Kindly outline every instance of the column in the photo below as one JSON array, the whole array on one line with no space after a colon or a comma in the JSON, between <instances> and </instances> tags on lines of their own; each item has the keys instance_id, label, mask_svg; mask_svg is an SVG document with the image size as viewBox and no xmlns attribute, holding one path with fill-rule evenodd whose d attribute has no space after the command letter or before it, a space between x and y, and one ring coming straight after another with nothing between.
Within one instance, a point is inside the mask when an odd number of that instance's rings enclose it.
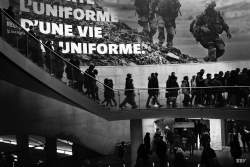
<instances>
[{"instance_id":1,"label":"column","mask_svg":"<svg viewBox=\"0 0 250 167\"><path fill-rule=\"evenodd\" d=\"M225 121L223 118L221 121L221 135L222 143L222 147L225 147L226 145L226 128Z\"/></svg>"},{"instance_id":2,"label":"column","mask_svg":"<svg viewBox=\"0 0 250 167\"><path fill-rule=\"evenodd\" d=\"M73 143L72 148L73 162L73 166L76 167L80 167L81 166L80 159L81 161L81 156L85 156L83 155L81 155L81 148L79 144L75 143Z\"/></svg>"},{"instance_id":3,"label":"column","mask_svg":"<svg viewBox=\"0 0 250 167\"><path fill-rule=\"evenodd\" d=\"M130 120L130 130L131 146L131 165L132 167L136 164L137 152L138 147L139 149L140 144L144 143L143 142L142 121L141 119L136 119L138 120Z\"/></svg>"},{"instance_id":4,"label":"column","mask_svg":"<svg viewBox=\"0 0 250 167\"><path fill-rule=\"evenodd\" d=\"M18 166L30 166L30 162L29 149L29 136L27 135L16 135L17 147L18 164Z\"/></svg>"},{"instance_id":5,"label":"column","mask_svg":"<svg viewBox=\"0 0 250 167\"><path fill-rule=\"evenodd\" d=\"M46 163L48 167L52 167L56 165L57 155L57 139L52 137L46 137L45 146L46 162Z\"/></svg>"},{"instance_id":6,"label":"column","mask_svg":"<svg viewBox=\"0 0 250 167\"><path fill-rule=\"evenodd\" d=\"M221 134L222 136L221 120L219 119L210 119L210 133L211 143L211 147L216 150L222 150L222 138Z\"/></svg>"}]
</instances>

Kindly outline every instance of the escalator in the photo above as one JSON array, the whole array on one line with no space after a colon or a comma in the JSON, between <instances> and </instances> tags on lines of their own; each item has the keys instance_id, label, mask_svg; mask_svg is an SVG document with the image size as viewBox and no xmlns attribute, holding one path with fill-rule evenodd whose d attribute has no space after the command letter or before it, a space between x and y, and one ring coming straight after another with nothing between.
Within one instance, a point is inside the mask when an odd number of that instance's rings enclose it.
<instances>
[{"instance_id":1,"label":"escalator","mask_svg":"<svg viewBox=\"0 0 250 167\"><path fill-rule=\"evenodd\" d=\"M42 136L56 137L66 139L82 145L89 149L101 154L109 154L114 150L113 146L122 140L129 140L129 121L125 121L109 122L109 117L106 112L111 110L101 105L80 91L76 90L74 86L70 85L65 73L61 73L62 77L58 77L58 71L53 71L48 69L48 63L52 68L50 69L56 69L55 61L63 63L63 69L68 67L72 70L73 82L78 79L74 76L74 71L79 69L72 64L66 59L43 44L33 35L27 32L14 20L1 10L1 19L0 54L0 95L1 103L0 130L2 134L32 134ZM40 56L44 57L44 53L40 52L40 49L34 47L41 46L47 50L46 54L51 58L47 64L39 62ZM19 33L15 35L9 34L6 26L5 22L10 22ZM103 98L103 90L104 84L96 80L95 81L99 89L99 96ZM85 76L81 72L80 76ZM93 81L92 76L88 76Z\"/></svg>"}]
</instances>

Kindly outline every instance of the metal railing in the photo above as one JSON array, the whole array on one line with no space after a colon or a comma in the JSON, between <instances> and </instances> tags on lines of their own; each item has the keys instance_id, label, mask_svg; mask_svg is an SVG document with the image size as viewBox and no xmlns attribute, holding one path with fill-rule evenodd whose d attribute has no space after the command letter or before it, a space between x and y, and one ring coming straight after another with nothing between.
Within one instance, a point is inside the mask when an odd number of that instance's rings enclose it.
<instances>
[{"instance_id":1,"label":"metal railing","mask_svg":"<svg viewBox=\"0 0 250 167\"><path fill-rule=\"evenodd\" d=\"M167 108L203 108L207 107L212 108L219 108L223 107L236 109L239 108L250 108L250 86L212 86L210 87L191 87L157 88L153 88L149 89L145 88L125 90L118 90L120 95L119 100L120 102L127 97L132 103L132 108L142 109ZM130 109L127 104L125 105L122 104L121 109L126 110ZM130 91L131 95L126 95L125 91Z\"/></svg>"}]
</instances>

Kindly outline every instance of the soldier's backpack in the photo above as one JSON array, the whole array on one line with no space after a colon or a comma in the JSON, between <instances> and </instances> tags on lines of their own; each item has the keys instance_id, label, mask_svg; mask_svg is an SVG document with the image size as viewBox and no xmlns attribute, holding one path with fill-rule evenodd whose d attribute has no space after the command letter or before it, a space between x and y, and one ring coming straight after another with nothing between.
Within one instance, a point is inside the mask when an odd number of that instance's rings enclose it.
<instances>
[{"instance_id":1,"label":"soldier's backpack","mask_svg":"<svg viewBox=\"0 0 250 167\"><path fill-rule=\"evenodd\" d=\"M190 28L189 29L191 33L194 37L196 40L197 42L198 40L198 36L199 36L196 29L196 21L198 20L194 19L190 24Z\"/></svg>"},{"instance_id":2,"label":"soldier's backpack","mask_svg":"<svg viewBox=\"0 0 250 167\"><path fill-rule=\"evenodd\" d=\"M135 0L134 3L134 5L136 9L137 14L141 16L145 16L149 14L149 0Z\"/></svg>"},{"instance_id":3,"label":"soldier's backpack","mask_svg":"<svg viewBox=\"0 0 250 167\"><path fill-rule=\"evenodd\" d=\"M199 16L193 20L190 24L190 28L189 29L191 33L196 40L198 42L199 42L203 34L200 30L199 26L197 26L196 22L197 24L197 18L198 20L200 16Z\"/></svg>"},{"instance_id":4,"label":"soldier's backpack","mask_svg":"<svg viewBox=\"0 0 250 167\"><path fill-rule=\"evenodd\" d=\"M181 5L179 1L180 0L160 0L158 4L158 14L163 17L169 17L175 19L175 18L179 16L178 15Z\"/></svg>"}]
</instances>

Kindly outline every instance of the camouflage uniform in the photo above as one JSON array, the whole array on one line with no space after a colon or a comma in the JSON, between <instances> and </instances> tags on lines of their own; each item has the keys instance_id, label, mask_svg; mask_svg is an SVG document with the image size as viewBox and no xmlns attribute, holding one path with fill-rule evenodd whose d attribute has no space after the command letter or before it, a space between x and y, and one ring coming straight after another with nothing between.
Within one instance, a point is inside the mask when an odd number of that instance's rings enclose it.
<instances>
[{"instance_id":1,"label":"camouflage uniform","mask_svg":"<svg viewBox=\"0 0 250 167\"><path fill-rule=\"evenodd\" d=\"M191 27L190 29L196 39L204 48L208 49L208 57L203 58L206 61L215 61L224 54L225 50L225 45L224 41L220 38L220 34L222 34L224 30L227 34L228 38L231 38L231 35L229 31L229 27L225 22L223 18L220 13L220 12L216 11L214 8L216 4L212 3L207 8L204 13L197 17L196 20L191 23Z\"/></svg>"},{"instance_id":2,"label":"camouflage uniform","mask_svg":"<svg viewBox=\"0 0 250 167\"><path fill-rule=\"evenodd\" d=\"M178 16L179 10L181 6L180 2L177 0L159 0L157 11L158 30L159 34L158 37L159 41L159 45L162 45L164 42L165 41L165 37L164 28L166 28L167 36L167 47L172 47L173 45L173 41L175 33L176 23L175 25L175 20Z\"/></svg>"},{"instance_id":3,"label":"camouflage uniform","mask_svg":"<svg viewBox=\"0 0 250 167\"><path fill-rule=\"evenodd\" d=\"M155 11L156 5L158 0L135 0L135 3L136 11L138 15L138 24L143 28L142 33L145 36L152 42L153 41L153 37L156 32L157 28L156 18L155 15Z\"/></svg>"}]
</instances>

